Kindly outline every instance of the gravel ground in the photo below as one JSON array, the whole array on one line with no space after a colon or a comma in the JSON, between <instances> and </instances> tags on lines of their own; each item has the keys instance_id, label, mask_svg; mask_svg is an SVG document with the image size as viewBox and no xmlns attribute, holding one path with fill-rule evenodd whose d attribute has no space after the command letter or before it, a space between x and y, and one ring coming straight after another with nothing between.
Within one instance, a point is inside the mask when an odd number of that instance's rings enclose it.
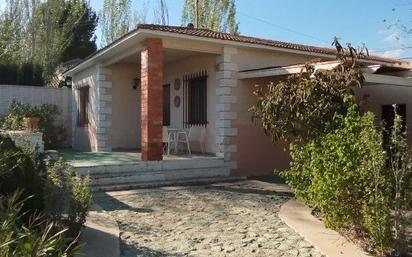
<instances>
[{"instance_id":1,"label":"gravel ground","mask_svg":"<svg viewBox=\"0 0 412 257\"><path fill-rule=\"evenodd\" d=\"M321 256L311 245L280 220L278 213L281 205L291 197L284 187L264 182L252 181L244 181L236 183L229 183L198 186L156 188L98 194L95 200L102 208L118 222L121 233L121 257L148 256L248 256L298 257Z\"/></svg>"}]
</instances>

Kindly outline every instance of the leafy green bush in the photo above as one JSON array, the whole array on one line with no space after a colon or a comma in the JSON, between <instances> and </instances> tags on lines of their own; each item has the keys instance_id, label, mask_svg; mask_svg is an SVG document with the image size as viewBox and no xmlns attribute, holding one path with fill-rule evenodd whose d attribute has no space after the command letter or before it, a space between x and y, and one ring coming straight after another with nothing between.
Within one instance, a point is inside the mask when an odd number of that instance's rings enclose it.
<instances>
[{"instance_id":1,"label":"leafy green bush","mask_svg":"<svg viewBox=\"0 0 412 257\"><path fill-rule=\"evenodd\" d=\"M85 223L87 214L89 210L91 202L91 192L89 186L90 180L88 175L82 178L78 176L71 176L71 192L69 213L68 218L69 216L69 226L70 230L75 232L80 230L84 223Z\"/></svg>"},{"instance_id":2,"label":"leafy green bush","mask_svg":"<svg viewBox=\"0 0 412 257\"><path fill-rule=\"evenodd\" d=\"M392 221L393 229L393 236L395 247L400 254L406 254L407 242L406 230L407 225L412 225L408 219L407 211L412 211L410 204L412 200L412 153L408 144L406 130L403 126L403 121L401 116L397 114L396 105L394 105L394 122L390 132L389 144L385 146L388 153L388 171L390 175L391 183L390 200L391 198L391 208L393 211L393 217Z\"/></svg>"},{"instance_id":3,"label":"leafy green bush","mask_svg":"<svg viewBox=\"0 0 412 257\"><path fill-rule=\"evenodd\" d=\"M335 118L341 125L339 128L316 139L303 146L291 146L292 161L290 170L283 173L287 181L295 190L296 196L311 205L319 208L325 220L326 225L333 228L349 228L360 233L365 231L373 241L376 250L381 254L392 243L391 226L391 201L390 196L391 186L390 175L384 170L386 157L382 145L382 134L376 128L374 122L374 115L370 113L360 114L353 105L345 117L339 116Z\"/></svg>"},{"instance_id":4,"label":"leafy green bush","mask_svg":"<svg viewBox=\"0 0 412 257\"><path fill-rule=\"evenodd\" d=\"M257 103L249 109L253 114L253 120L258 123L271 138L275 141L282 139L289 143L297 141L300 142L305 142L318 136L333 130L336 126L333 117L337 114L345 115L347 108L353 104L354 99L351 95L351 86L359 86L363 80L363 76L359 69L355 69L344 65L340 65L332 70L319 70L315 71L313 66L307 65L304 71L298 74L291 75L284 79L276 83L271 83L264 87L258 87L254 92L257 98Z\"/></svg>"},{"instance_id":5,"label":"leafy green bush","mask_svg":"<svg viewBox=\"0 0 412 257\"><path fill-rule=\"evenodd\" d=\"M22 195L25 199L30 196L32 197L26 201L25 207L25 211L29 211L29 214L37 210L41 210L43 207L43 200L44 168L42 162L35 155L17 147L11 139L0 135L0 195L9 195L18 190L22 190Z\"/></svg>"},{"instance_id":6,"label":"leafy green bush","mask_svg":"<svg viewBox=\"0 0 412 257\"><path fill-rule=\"evenodd\" d=\"M61 257L73 256L78 249L76 245L77 239L73 239L67 236L67 230L59 228L58 224L44 220L45 217L39 214L35 214L31 216L29 222L25 223L21 223L20 219L26 200L21 200L22 196L20 191L16 191L14 194L6 196L0 196L0 256L5 257L42 257L46 256Z\"/></svg>"},{"instance_id":7,"label":"leafy green bush","mask_svg":"<svg viewBox=\"0 0 412 257\"><path fill-rule=\"evenodd\" d=\"M2 128L6 130L20 130L24 129L24 124L23 119L26 117L36 117L40 118L39 125L39 129L43 134L43 138L45 145L45 149L56 149L62 146L66 138L67 134L66 129L61 125L55 125L55 117L60 114L58 106L51 104L43 104L39 106L33 106L26 104L13 100L9 107L7 112L4 117L2 121Z\"/></svg>"},{"instance_id":8,"label":"leafy green bush","mask_svg":"<svg viewBox=\"0 0 412 257\"><path fill-rule=\"evenodd\" d=\"M67 220L70 231L73 235L77 234L80 230L85 221L91 202L91 193L89 187L89 177L87 176L82 178L76 175L73 168L61 159L56 160L49 160L47 167L47 179L45 187L46 192L45 195L45 210L46 214L55 219L62 219L65 214L67 214L68 220Z\"/></svg>"}]
</instances>

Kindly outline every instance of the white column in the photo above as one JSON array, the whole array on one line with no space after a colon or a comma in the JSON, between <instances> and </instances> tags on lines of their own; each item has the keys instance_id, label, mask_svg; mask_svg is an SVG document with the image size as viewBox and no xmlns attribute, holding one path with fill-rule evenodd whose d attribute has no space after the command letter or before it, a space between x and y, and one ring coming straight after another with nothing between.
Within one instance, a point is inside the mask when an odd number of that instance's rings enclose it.
<instances>
[{"instance_id":1,"label":"white column","mask_svg":"<svg viewBox=\"0 0 412 257\"><path fill-rule=\"evenodd\" d=\"M237 169L237 162L232 160L231 155L232 153L237 152L237 145L233 143L232 138L237 136L238 133L237 128L233 128L233 121L238 118L238 114L232 106L237 103L238 100L236 95L234 95L234 90L237 86L237 81L236 76L238 68L236 63L233 62L233 58L237 53L237 49L232 47L224 47L223 54L217 57L216 62L218 66L218 70L216 74L217 81L216 92L217 101L216 102L216 126L217 130L216 139L216 143L218 147L217 157L222 157L232 170Z\"/></svg>"},{"instance_id":2,"label":"white column","mask_svg":"<svg viewBox=\"0 0 412 257\"><path fill-rule=\"evenodd\" d=\"M111 121L112 107L111 109L112 96L111 94L112 82L108 79L112 72L110 69L104 68L99 64L96 68L96 91L94 92L96 96L95 109L94 113L96 114L96 150L99 152L103 151L107 152L112 150L110 143L110 135L112 122Z\"/></svg>"}]
</instances>

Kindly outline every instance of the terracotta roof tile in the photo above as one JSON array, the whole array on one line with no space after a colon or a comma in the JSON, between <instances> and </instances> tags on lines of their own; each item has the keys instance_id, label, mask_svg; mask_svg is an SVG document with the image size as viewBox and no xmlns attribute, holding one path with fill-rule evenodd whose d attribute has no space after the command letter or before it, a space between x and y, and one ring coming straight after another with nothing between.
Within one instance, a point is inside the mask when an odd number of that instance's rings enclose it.
<instances>
[{"instance_id":1,"label":"terracotta roof tile","mask_svg":"<svg viewBox=\"0 0 412 257\"><path fill-rule=\"evenodd\" d=\"M301 44L297 44L288 42L273 40L259 38L240 35L234 35L226 33L213 31L208 29L199 29L186 27L172 26L159 25L149 24L142 24L137 27L137 29L141 29L174 33L215 39L233 41L244 43L248 43L253 44L288 49L321 54L336 55L336 49L334 48L320 47ZM364 57L364 59L389 63L402 63L402 61L397 59L383 57L379 56L372 55Z\"/></svg>"}]
</instances>

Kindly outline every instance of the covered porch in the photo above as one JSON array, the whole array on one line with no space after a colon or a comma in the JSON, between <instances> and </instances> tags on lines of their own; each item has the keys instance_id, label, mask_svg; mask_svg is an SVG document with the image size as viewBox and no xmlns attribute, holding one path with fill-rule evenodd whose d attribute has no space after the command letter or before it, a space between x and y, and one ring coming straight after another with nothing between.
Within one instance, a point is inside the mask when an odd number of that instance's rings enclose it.
<instances>
[{"instance_id":1,"label":"covered porch","mask_svg":"<svg viewBox=\"0 0 412 257\"><path fill-rule=\"evenodd\" d=\"M75 107L73 118L74 130L72 141L73 148L79 151L102 152L134 152L129 154L140 161L157 161L177 158L196 159L197 154L220 158L230 166L230 151L237 150L230 146L230 138L236 135L230 121L237 117L231 113L231 104L237 99L229 96L234 85L234 67L225 62L233 53L225 48L213 43L191 42L162 35L155 37L144 37L138 35L111 47L110 51L103 52L99 62L93 69L92 73L73 76ZM185 132L188 137L190 149L193 154L170 157L164 147L168 139L164 135L165 128ZM82 101L82 88L89 88L88 101ZM184 154L189 153L188 145L180 142L179 147ZM83 116L87 116L86 123ZM174 153L174 144L171 151Z\"/></svg>"}]
</instances>

